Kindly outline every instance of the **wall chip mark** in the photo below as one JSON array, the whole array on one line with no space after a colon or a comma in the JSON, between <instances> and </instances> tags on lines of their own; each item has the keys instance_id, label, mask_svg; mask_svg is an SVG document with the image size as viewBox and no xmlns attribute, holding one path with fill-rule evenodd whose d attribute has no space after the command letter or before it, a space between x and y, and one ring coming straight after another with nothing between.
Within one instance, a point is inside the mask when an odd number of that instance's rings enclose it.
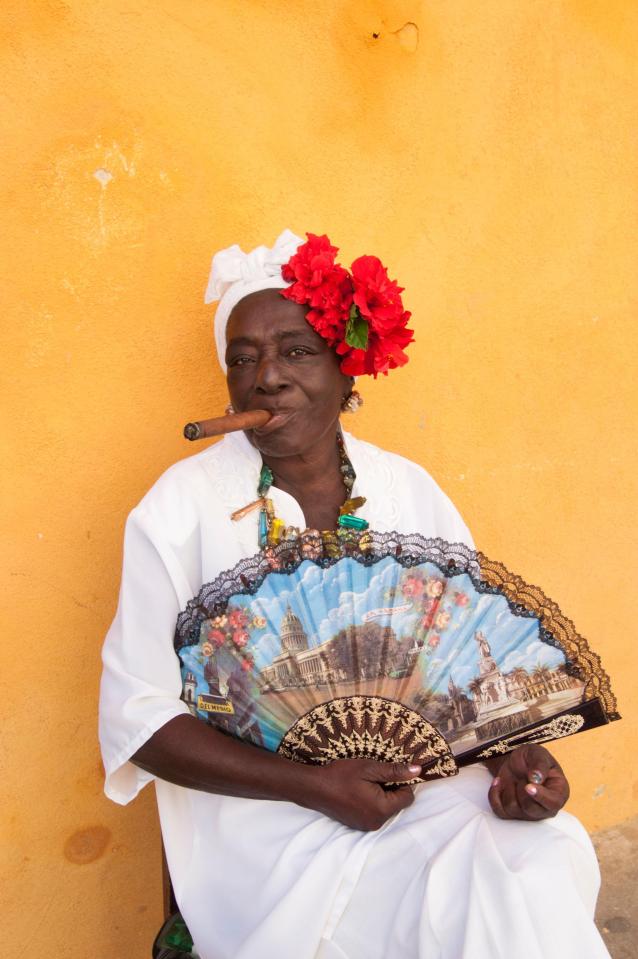
<instances>
[{"instance_id":1,"label":"wall chip mark","mask_svg":"<svg viewBox=\"0 0 638 959\"><path fill-rule=\"evenodd\" d=\"M410 53L416 52L419 44L419 29L416 23L408 21L401 28L394 32L404 50Z\"/></svg>"},{"instance_id":2,"label":"wall chip mark","mask_svg":"<svg viewBox=\"0 0 638 959\"><path fill-rule=\"evenodd\" d=\"M105 189L110 181L113 179L113 174L105 168L99 168L93 174L94 178L99 181L103 189Z\"/></svg>"},{"instance_id":3,"label":"wall chip mark","mask_svg":"<svg viewBox=\"0 0 638 959\"><path fill-rule=\"evenodd\" d=\"M111 833L109 829L103 826L94 826L79 830L69 836L64 845L64 856L69 862L80 865L87 864L96 860L104 854L111 838Z\"/></svg>"}]
</instances>

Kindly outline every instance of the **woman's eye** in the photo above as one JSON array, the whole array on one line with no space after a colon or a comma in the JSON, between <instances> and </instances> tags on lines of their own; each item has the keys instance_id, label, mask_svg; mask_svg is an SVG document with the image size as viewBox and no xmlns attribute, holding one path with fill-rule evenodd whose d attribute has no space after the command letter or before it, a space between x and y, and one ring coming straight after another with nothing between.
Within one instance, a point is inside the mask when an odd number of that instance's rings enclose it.
<instances>
[{"instance_id":1,"label":"woman's eye","mask_svg":"<svg viewBox=\"0 0 638 959\"><path fill-rule=\"evenodd\" d=\"M297 356L310 355L311 351L304 347L295 347L288 351L288 356Z\"/></svg>"}]
</instances>

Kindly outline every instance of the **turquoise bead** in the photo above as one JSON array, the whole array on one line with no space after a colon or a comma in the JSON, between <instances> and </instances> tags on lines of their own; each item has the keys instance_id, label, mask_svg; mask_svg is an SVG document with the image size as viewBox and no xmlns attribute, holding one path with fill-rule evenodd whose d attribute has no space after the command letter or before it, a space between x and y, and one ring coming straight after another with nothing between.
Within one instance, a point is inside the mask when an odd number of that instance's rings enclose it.
<instances>
[{"instance_id":1,"label":"turquoise bead","mask_svg":"<svg viewBox=\"0 0 638 959\"><path fill-rule=\"evenodd\" d=\"M369 524L365 519L348 514L343 514L338 519L338 525L346 529L365 530L368 528Z\"/></svg>"},{"instance_id":2,"label":"turquoise bead","mask_svg":"<svg viewBox=\"0 0 638 959\"><path fill-rule=\"evenodd\" d=\"M266 510L261 509L259 516L259 544L261 548L265 547L267 545L268 533L268 527Z\"/></svg>"}]
</instances>

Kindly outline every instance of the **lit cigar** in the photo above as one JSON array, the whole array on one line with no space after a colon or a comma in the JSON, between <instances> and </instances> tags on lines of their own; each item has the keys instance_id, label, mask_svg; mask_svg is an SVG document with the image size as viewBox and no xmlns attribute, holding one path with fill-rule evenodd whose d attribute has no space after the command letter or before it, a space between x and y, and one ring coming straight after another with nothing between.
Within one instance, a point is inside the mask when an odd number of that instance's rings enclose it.
<instances>
[{"instance_id":1,"label":"lit cigar","mask_svg":"<svg viewBox=\"0 0 638 959\"><path fill-rule=\"evenodd\" d=\"M248 430L263 427L271 418L271 414L264 410L253 410L241 413L234 413L202 421L187 423L183 431L185 438L192 441L240 430Z\"/></svg>"}]
</instances>

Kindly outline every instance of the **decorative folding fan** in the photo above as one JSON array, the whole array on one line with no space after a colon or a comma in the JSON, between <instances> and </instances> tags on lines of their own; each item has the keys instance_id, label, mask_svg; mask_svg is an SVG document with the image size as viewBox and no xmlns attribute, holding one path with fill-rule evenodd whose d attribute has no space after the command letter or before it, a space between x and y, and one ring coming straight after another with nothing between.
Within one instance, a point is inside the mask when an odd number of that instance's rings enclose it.
<instances>
[{"instance_id":1,"label":"decorative folding fan","mask_svg":"<svg viewBox=\"0 0 638 959\"><path fill-rule=\"evenodd\" d=\"M174 644L182 665L183 699L193 714L242 739L302 762L325 763L333 759L359 756L424 764L422 779L453 775L460 766L504 753L526 742L543 743L620 718L609 682L597 656L553 602L502 565L461 545L414 535L345 532L324 535L309 530L299 538L262 551L204 587L178 618Z\"/></svg>"}]
</instances>

